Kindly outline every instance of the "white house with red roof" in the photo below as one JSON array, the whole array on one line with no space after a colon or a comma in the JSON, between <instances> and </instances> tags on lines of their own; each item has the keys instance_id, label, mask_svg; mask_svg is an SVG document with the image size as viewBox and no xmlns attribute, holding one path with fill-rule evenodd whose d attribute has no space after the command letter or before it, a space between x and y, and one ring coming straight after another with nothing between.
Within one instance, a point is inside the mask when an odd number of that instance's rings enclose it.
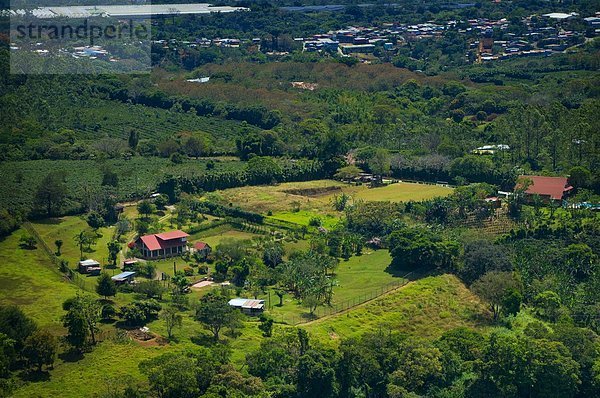
<instances>
[{"instance_id":1,"label":"white house with red roof","mask_svg":"<svg viewBox=\"0 0 600 398\"><path fill-rule=\"evenodd\" d=\"M143 258L148 259L157 259L178 256L188 251L187 244L188 233L178 230L173 231L157 234L145 235L138 238L133 244L133 246L138 248L141 252Z\"/></svg>"}]
</instances>

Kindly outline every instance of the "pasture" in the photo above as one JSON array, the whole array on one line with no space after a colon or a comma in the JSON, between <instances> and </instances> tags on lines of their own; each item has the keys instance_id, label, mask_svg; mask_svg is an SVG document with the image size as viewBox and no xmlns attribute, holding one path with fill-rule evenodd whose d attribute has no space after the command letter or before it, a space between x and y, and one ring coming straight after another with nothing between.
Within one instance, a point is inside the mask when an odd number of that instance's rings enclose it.
<instances>
[{"instance_id":1,"label":"pasture","mask_svg":"<svg viewBox=\"0 0 600 398\"><path fill-rule=\"evenodd\" d=\"M357 336L367 331L392 330L423 338L435 338L440 336L444 331L461 326L472 327L487 326L487 310L475 295L454 275L445 274L437 276L431 276L414 281L375 300L366 303L349 311L313 321L303 326L313 336L323 342L335 343L338 339Z\"/></svg>"},{"instance_id":2,"label":"pasture","mask_svg":"<svg viewBox=\"0 0 600 398\"><path fill-rule=\"evenodd\" d=\"M448 195L452 192L452 188L436 185L400 182L382 187L370 188L366 185L351 185L332 180L316 180L305 182L284 183L274 186L258 186L228 189L215 192L211 198L219 200L225 203L232 203L246 210L267 214L272 214L271 218L292 222L306 226L311 217L318 216L325 222L325 226L333 226L340 214L333 209L334 197L344 192L354 200L403 202L425 200Z\"/></svg>"},{"instance_id":3,"label":"pasture","mask_svg":"<svg viewBox=\"0 0 600 398\"><path fill-rule=\"evenodd\" d=\"M0 240L0 303L18 305L28 315L35 319L39 326L49 327L53 330L62 332L62 327L60 321L62 314L62 304L65 299L75 295L78 287L65 281L40 247L34 250L25 249L20 246L19 239L25 234L25 230L20 230Z\"/></svg>"}]
</instances>

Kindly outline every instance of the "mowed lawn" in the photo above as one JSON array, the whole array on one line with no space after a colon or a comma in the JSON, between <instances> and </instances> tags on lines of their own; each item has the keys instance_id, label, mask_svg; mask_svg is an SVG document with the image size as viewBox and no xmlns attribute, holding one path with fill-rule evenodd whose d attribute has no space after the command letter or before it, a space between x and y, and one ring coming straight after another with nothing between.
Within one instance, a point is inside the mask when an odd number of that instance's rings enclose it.
<instances>
[{"instance_id":1,"label":"mowed lawn","mask_svg":"<svg viewBox=\"0 0 600 398\"><path fill-rule=\"evenodd\" d=\"M440 336L444 331L461 326L474 327L488 326L489 315L485 306L467 288L459 279L452 275L446 274L438 276L430 276L412 282L377 299L364 304L349 311L315 321L303 326L317 339L335 344L338 339L356 336L369 331L397 331L424 338L435 338Z\"/></svg>"},{"instance_id":2,"label":"mowed lawn","mask_svg":"<svg viewBox=\"0 0 600 398\"><path fill-rule=\"evenodd\" d=\"M41 248L34 250L27 250L20 247L19 242L20 237L25 234L24 230L18 230L11 235L0 240L0 303L18 305L28 315L35 319L39 326L48 327L56 331L62 331L60 318L63 314L62 304L66 299L75 295L77 287L65 281L57 271L53 269L53 265Z\"/></svg>"}]
</instances>

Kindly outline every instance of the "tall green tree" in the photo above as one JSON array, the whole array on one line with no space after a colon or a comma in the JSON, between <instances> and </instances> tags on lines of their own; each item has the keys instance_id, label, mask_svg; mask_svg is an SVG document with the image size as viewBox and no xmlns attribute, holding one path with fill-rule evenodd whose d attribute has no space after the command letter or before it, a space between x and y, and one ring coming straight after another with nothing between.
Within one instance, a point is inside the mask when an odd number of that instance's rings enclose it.
<instances>
[{"instance_id":1,"label":"tall green tree","mask_svg":"<svg viewBox=\"0 0 600 398\"><path fill-rule=\"evenodd\" d=\"M68 329L67 341L76 348L80 350L84 348L87 343L88 336L91 340L91 344L96 345L96 335L99 330L98 324L102 317L102 305L96 299L89 295L85 294L78 294L73 298L64 302L63 307L67 312L63 317L63 325Z\"/></svg>"},{"instance_id":2,"label":"tall green tree","mask_svg":"<svg viewBox=\"0 0 600 398\"><path fill-rule=\"evenodd\" d=\"M36 366L38 371L41 372L44 365L51 367L54 363L58 350L58 342L55 336L47 330L37 330L26 339L23 351L25 357L29 364Z\"/></svg>"},{"instance_id":3,"label":"tall green tree","mask_svg":"<svg viewBox=\"0 0 600 398\"><path fill-rule=\"evenodd\" d=\"M107 273L103 272L97 280L96 291L99 295L106 298L115 296L117 292L117 288L115 283L112 279Z\"/></svg>"},{"instance_id":4,"label":"tall green tree","mask_svg":"<svg viewBox=\"0 0 600 398\"><path fill-rule=\"evenodd\" d=\"M233 329L238 328L240 323L240 312L236 309L229 305L226 297L218 293L210 292L202 297L199 304L196 309L196 319L207 329L212 333L215 341L219 340L221 330L226 327Z\"/></svg>"},{"instance_id":5,"label":"tall green tree","mask_svg":"<svg viewBox=\"0 0 600 398\"><path fill-rule=\"evenodd\" d=\"M169 306L162 310L159 316L165 323L168 336L169 340L173 338L173 332L175 328L181 328L182 324L182 317L176 308Z\"/></svg>"},{"instance_id":6,"label":"tall green tree","mask_svg":"<svg viewBox=\"0 0 600 398\"><path fill-rule=\"evenodd\" d=\"M64 175L57 172L51 172L44 177L38 186L36 192L36 200L38 205L44 208L48 217L50 217L59 211L64 201L67 197L68 191Z\"/></svg>"},{"instance_id":7,"label":"tall green tree","mask_svg":"<svg viewBox=\"0 0 600 398\"><path fill-rule=\"evenodd\" d=\"M109 254L108 259L111 264L111 265L116 266L119 253L121 249L121 244L116 240L112 240L114 241L110 241L107 245Z\"/></svg>"},{"instance_id":8,"label":"tall green tree","mask_svg":"<svg viewBox=\"0 0 600 398\"><path fill-rule=\"evenodd\" d=\"M514 290L520 291L520 285L511 272L490 271L474 282L471 288L475 293L488 303L493 315L494 320L498 319L502 310L502 306L507 294Z\"/></svg>"}]
</instances>

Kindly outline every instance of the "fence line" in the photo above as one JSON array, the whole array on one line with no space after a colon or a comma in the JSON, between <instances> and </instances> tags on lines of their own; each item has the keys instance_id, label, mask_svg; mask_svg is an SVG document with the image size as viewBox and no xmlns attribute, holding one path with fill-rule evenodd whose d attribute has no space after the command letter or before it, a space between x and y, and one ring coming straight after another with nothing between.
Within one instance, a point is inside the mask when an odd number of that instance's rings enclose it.
<instances>
[{"instance_id":1,"label":"fence line","mask_svg":"<svg viewBox=\"0 0 600 398\"><path fill-rule=\"evenodd\" d=\"M404 286L411 281L407 278L415 273L410 271L399 280L387 284L351 299L345 300L339 303L336 303L326 307L318 307L312 315L305 314L305 317L295 315L287 316L283 314L275 316L275 320L281 323L296 326L326 317L338 314L378 298L390 292L398 289Z\"/></svg>"},{"instance_id":2,"label":"fence line","mask_svg":"<svg viewBox=\"0 0 600 398\"><path fill-rule=\"evenodd\" d=\"M30 222L27 221L23 223L23 228L34 237L54 266L52 269L63 277L83 290L94 291L93 286L89 286L89 283L82 277L69 267L65 268L61 268L61 260L47 244Z\"/></svg>"}]
</instances>

